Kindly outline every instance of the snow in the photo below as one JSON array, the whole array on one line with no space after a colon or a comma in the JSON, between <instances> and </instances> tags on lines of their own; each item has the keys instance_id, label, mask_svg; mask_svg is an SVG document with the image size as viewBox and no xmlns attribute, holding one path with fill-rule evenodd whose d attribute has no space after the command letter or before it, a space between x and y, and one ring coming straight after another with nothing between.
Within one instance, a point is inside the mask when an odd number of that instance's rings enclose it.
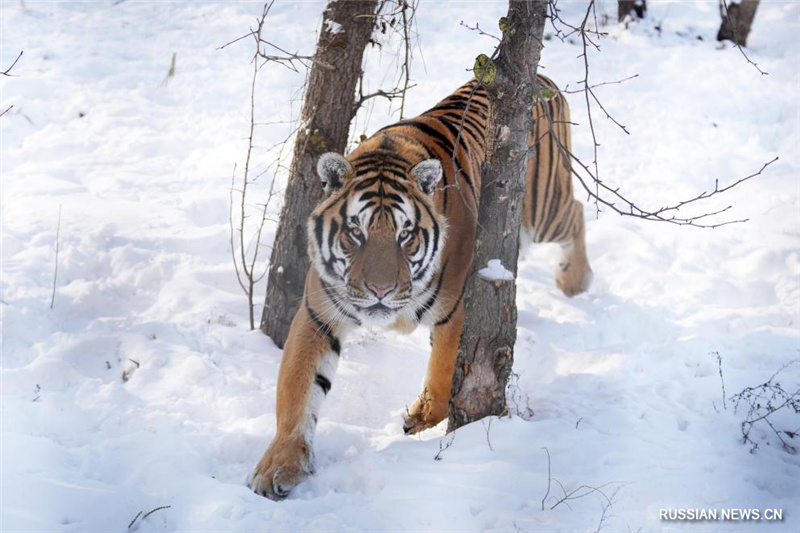
<instances>
[{"instance_id":1,"label":"snow","mask_svg":"<svg viewBox=\"0 0 800 533\"><path fill-rule=\"evenodd\" d=\"M326 20L325 23L326 29L329 33L333 34L337 34L344 33L344 29L338 22L330 20Z\"/></svg>"},{"instance_id":2,"label":"snow","mask_svg":"<svg viewBox=\"0 0 800 533\"><path fill-rule=\"evenodd\" d=\"M513 416L477 423L446 436L441 425L416 437L403 436L401 414L418 394L429 351L427 330L407 336L371 329L358 330L345 342L337 375L321 413L315 445L318 471L282 503L251 494L244 482L275 432L275 386L281 353L267 337L248 330L246 301L235 279L229 252L228 202L233 164L245 160L251 51L247 41L216 49L245 33L263 6L250 2L27 2L0 3L0 64L5 68L24 49L13 78L2 77L0 104L15 106L0 122L2 138L2 281L2 444L1 531L121 531L141 512L169 505L133 525L136 531L595 531L607 502L597 492L550 509L562 491L554 480L542 511L549 473L569 491L582 485L600 487L613 502L602 523L602 531L797 531L800 526L800 456L785 453L767 426L754 429L757 451L741 443L742 409L724 408L718 353L727 397L763 382L800 352L800 5L762 1L746 53L770 75L762 76L734 49L716 42L717 2L650 3L649 19L626 30L609 24L601 53L590 53L594 82L636 79L595 89L607 110L631 132L627 135L595 110L601 178L647 207L657 207L738 180L780 155L764 173L700 207L700 212L733 205L725 215L750 221L706 231L641 221L587 208L587 245L595 282L586 294L567 300L551 279L558 247L532 246L518 264L518 339L509 397ZM459 25L460 20L492 31L506 3L421 2L416 24L419 33L406 116L420 112L464 82L476 54L490 52L494 42ZM261 80L256 114L262 123L256 172L266 171L249 192L255 205L275 178L272 145L291 135L305 73L273 66ZM321 20L321 3L283 2L273 6L267 26L269 39L288 50L312 51ZM660 522L659 509L784 509L783 521ZM550 38L542 57L543 72L572 89L583 76L579 45ZM369 52L365 94L397 78L397 38ZM398 118L382 99L371 99L352 130L353 141ZM570 94L576 151L586 162L593 159L582 94ZM58 207L62 208L55 306L50 310ZM786 390L798 390L800 365L794 364L779 376ZM561 1L564 17L579 23L584 3ZM775 415L775 427L797 430L797 416ZM617 6L606 0L599 9L613 18ZM276 229L270 222L261 241L269 245ZM163 84L174 52L176 75Z\"/></svg>"},{"instance_id":3,"label":"snow","mask_svg":"<svg viewBox=\"0 0 800 533\"><path fill-rule=\"evenodd\" d=\"M500 259L492 259L487 262L487 266L477 272L478 276L489 281L510 281L514 280L514 274L505 267Z\"/></svg>"}]
</instances>

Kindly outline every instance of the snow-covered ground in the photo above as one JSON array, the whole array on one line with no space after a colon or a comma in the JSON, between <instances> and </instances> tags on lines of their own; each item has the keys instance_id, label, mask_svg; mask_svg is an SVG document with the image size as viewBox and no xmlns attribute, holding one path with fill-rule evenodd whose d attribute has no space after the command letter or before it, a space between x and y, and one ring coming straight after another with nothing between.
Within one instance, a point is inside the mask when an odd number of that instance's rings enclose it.
<instances>
[{"instance_id":1,"label":"snow-covered ground","mask_svg":"<svg viewBox=\"0 0 800 533\"><path fill-rule=\"evenodd\" d=\"M415 437L403 436L401 414L419 392L429 347L426 330L406 337L375 330L359 330L345 343L336 380L322 413L316 443L317 473L279 504L250 493L244 482L274 433L275 384L281 353L269 339L247 327L246 302L236 283L229 254L228 200L232 166L245 160L251 47L245 42L216 49L244 33L262 9L259 2L27 2L0 3L1 69L25 50L11 77L2 77L2 107L15 106L2 120L2 303L2 531L124 531L139 512L170 505L133 524L137 531L591 531L798 531L800 527L800 456L787 453L766 425L752 430L758 449L742 444L740 425L747 413L725 408L716 353L720 355L726 396L766 381L781 366L800 357L800 4L762 0L747 53L769 75L761 76L736 50L715 42L717 2L650 3L649 19L626 30L610 23L600 53L590 55L595 82L640 77L596 89L605 106L631 133L627 135L596 111L601 177L645 206L656 207L744 177L779 155L765 173L701 207L701 212L733 204L728 216L751 221L712 230L681 228L586 210L588 249L595 276L589 293L568 300L552 282L552 247L530 248L520 264L518 340L511 396L514 416L465 427L451 437L440 426ZM423 110L463 82L477 53L491 53L493 41L461 26L460 21L492 31L507 2L453 3L426 1L418 9L419 50L415 50L408 115ZM278 2L266 25L270 40L290 50L313 51L322 4ZM296 118L303 75L275 66L262 76L256 117L261 123ZM659 520L659 509L783 509L783 521L671 522ZM579 44L549 39L541 65L559 84L576 88L583 69ZM394 48L369 53L368 88L387 87L397 76ZM591 162L591 141L581 94L571 94L576 152ZM353 139L398 118L375 98L353 128ZM258 130L257 170L267 168L266 147L285 138L291 125L278 124ZM568 491L584 485L601 488L612 506L598 492L554 506L562 486ZM50 308L59 207L61 215L56 303ZM789 392L800 386L800 363L778 376ZM774 419L777 429L797 431L798 417L787 413ZM578 23L585 2L562 2L565 16ZM267 173L251 191L253 204L260 200L273 174ZM599 8L613 18L616 3L606 0ZM164 83L173 52L176 76ZM269 244L275 227L269 226L262 243Z\"/></svg>"}]
</instances>

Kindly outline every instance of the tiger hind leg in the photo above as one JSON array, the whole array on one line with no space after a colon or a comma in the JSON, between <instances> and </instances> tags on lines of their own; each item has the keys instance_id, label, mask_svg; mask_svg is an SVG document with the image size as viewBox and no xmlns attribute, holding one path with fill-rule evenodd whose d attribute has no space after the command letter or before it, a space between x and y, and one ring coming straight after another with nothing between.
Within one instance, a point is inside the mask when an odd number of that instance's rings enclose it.
<instances>
[{"instance_id":1,"label":"tiger hind leg","mask_svg":"<svg viewBox=\"0 0 800 533\"><path fill-rule=\"evenodd\" d=\"M585 228L583 206L579 201L573 199L568 215L568 226L571 230L566 238L558 242L561 247L561 255L555 270L555 280L558 287L566 296L571 297L586 291L591 283L593 275L587 257L585 239Z\"/></svg>"}]
</instances>

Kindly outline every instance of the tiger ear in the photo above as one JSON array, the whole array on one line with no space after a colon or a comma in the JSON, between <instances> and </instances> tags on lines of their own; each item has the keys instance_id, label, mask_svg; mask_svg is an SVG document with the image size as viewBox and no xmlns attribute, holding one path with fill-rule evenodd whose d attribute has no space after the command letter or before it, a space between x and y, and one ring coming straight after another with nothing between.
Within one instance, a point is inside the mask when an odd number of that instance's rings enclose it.
<instances>
[{"instance_id":1,"label":"tiger ear","mask_svg":"<svg viewBox=\"0 0 800 533\"><path fill-rule=\"evenodd\" d=\"M353 171L352 167L348 161L340 154L333 152L322 154L317 165L317 172L328 194L339 189L343 184L345 177Z\"/></svg>"},{"instance_id":2,"label":"tiger ear","mask_svg":"<svg viewBox=\"0 0 800 533\"><path fill-rule=\"evenodd\" d=\"M433 192L437 183L441 180L443 173L441 162L436 159L429 159L419 163L411 169L411 175L416 179L420 189L426 194L431 195Z\"/></svg>"}]
</instances>

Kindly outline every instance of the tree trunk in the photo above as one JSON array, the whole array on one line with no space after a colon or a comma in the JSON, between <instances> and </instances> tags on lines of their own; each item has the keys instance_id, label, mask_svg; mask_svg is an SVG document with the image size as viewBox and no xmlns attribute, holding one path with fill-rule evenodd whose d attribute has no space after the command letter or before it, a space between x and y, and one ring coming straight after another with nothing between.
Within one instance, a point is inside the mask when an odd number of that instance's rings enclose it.
<instances>
[{"instance_id":1,"label":"tree trunk","mask_svg":"<svg viewBox=\"0 0 800 533\"><path fill-rule=\"evenodd\" d=\"M647 9L646 4L646 0L618 0L618 21L622 22L629 13L639 19L644 18Z\"/></svg>"},{"instance_id":2,"label":"tree trunk","mask_svg":"<svg viewBox=\"0 0 800 533\"><path fill-rule=\"evenodd\" d=\"M282 348L286 340L291 322L299 307L309 266L306 236L306 223L311 212L323 198L323 188L315 170L319 155L329 151L344 153L354 108L355 88L362 74L363 54L372 33L378 0L330 0L324 12L314 62L309 77L301 115L301 128L297 135L281 216L271 255L266 296L260 329Z\"/></svg>"},{"instance_id":3,"label":"tree trunk","mask_svg":"<svg viewBox=\"0 0 800 533\"><path fill-rule=\"evenodd\" d=\"M516 277L520 227L527 166L532 153L529 143L533 127L532 110L534 99L537 68L540 56L543 31L547 13L547 0L510 0L507 22L496 60L496 77L487 85L490 101L490 117L487 129L488 149L482 172L482 182L473 272L466 287L465 300L466 318L454 374L448 425L448 432L485 416L503 414L506 409L505 389L513 361L513 350L516 338L516 286L514 280L506 281L487 279L480 272L491 259L498 259ZM497 131L504 132L495 140Z\"/></svg>"},{"instance_id":4,"label":"tree trunk","mask_svg":"<svg viewBox=\"0 0 800 533\"><path fill-rule=\"evenodd\" d=\"M717 37L717 41L730 40L740 46L746 46L746 42L749 35L758 5L760 0L743 0L739 3L727 2L727 11L721 1L720 4L720 9L722 21Z\"/></svg>"}]
</instances>

